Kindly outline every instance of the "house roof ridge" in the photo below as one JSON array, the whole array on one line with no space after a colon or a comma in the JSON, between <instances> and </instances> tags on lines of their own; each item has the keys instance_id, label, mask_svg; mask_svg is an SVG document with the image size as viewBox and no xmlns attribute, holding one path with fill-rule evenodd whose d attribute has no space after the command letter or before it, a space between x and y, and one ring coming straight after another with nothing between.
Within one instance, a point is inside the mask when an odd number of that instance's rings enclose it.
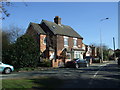
<instances>
[{"instance_id":1,"label":"house roof ridge","mask_svg":"<svg viewBox=\"0 0 120 90\"><path fill-rule=\"evenodd\" d=\"M41 20L44 21L45 21L53 23L59 26L59 25L54 22L43 19ZM71 28L69 25L67 25L61 24L61 25L70 27Z\"/></svg>"},{"instance_id":2,"label":"house roof ridge","mask_svg":"<svg viewBox=\"0 0 120 90\"><path fill-rule=\"evenodd\" d=\"M30 22L30 24L38 24L39 26L39 23Z\"/></svg>"},{"instance_id":3,"label":"house roof ridge","mask_svg":"<svg viewBox=\"0 0 120 90\"><path fill-rule=\"evenodd\" d=\"M30 25L32 25L34 29L35 30L39 33L44 34L46 34L42 28L39 23L36 23L30 22Z\"/></svg>"}]
</instances>

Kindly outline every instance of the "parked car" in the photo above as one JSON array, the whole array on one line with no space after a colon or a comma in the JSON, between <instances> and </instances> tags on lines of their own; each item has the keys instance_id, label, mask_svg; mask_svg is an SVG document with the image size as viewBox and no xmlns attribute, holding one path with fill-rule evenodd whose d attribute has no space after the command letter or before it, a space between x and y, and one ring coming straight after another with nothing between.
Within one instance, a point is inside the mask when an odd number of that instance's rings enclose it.
<instances>
[{"instance_id":1,"label":"parked car","mask_svg":"<svg viewBox=\"0 0 120 90\"><path fill-rule=\"evenodd\" d=\"M75 68L84 67L88 67L89 65L88 61L87 61L83 59L77 59L79 58L75 59L71 61L66 62L65 67L71 67Z\"/></svg>"},{"instance_id":2,"label":"parked car","mask_svg":"<svg viewBox=\"0 0 120 90\"><path fill-rule=\"evenodd\" d=\"M109 59L109 61L112 60L116 59L112 56L110 56Z\"/></svg>"},{"instance_id":3,"label":"parked car","mask_svg":"<svg viewBox=\"0 0 120 90\"><path fill-rule=\"evenodd\" d=\"M100 63L100 58L98 57L86 56L84 59L90 63L90 64L95 63Z\"/></svg>"},{"instance_id":4,"label":"parked car","mask_svg":"<svg viewBox=\"0 0 120 90\"><path fill-rule=\"evenodd\" d=\"M14 67L10 65L2 63L1 61L0 64L0 72L3 73L8 74L12 72L13 70L14 72Z\"/></svg>"},{"instance_id":5,"label":"parked car","mask_svg":"<svg viewBox=\"0 0 120 90\"><path fill-rule=\"evenodd\" d=\"M100 63L100 58L98 57L94 57L92 61L94 62L92 63Z\"/></svg>"}]
</instances>

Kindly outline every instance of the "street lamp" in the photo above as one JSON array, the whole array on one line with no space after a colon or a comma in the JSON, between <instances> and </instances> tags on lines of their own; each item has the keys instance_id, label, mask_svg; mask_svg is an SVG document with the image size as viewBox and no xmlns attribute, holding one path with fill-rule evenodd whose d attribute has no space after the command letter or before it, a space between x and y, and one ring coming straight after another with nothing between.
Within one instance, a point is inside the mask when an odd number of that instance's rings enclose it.
<instances>
[{"instance_id":1,"label":"street lamp","mask_svg":"<svg viewBox=\"0 0 120 90\"><path fill-rule=\"evenodd\" d=\"M101 58L101 62L103 62L103 52L102 39L101 28L101 24L100 27L100 46ZM108 18L104 18L99 21L101 22L105 20L110 19Z\"/></svg>"},{"instance_id":2,"label":"street lamp","mask_svg":"<svg viewBox=\"0 0 120 90\"><path fill-rule=\"evenodd\" d=\"M115 49L115 38L113 36L113 40L114 52L114 60L116 60L116 56Z\"/></svg>"}]
</instances>

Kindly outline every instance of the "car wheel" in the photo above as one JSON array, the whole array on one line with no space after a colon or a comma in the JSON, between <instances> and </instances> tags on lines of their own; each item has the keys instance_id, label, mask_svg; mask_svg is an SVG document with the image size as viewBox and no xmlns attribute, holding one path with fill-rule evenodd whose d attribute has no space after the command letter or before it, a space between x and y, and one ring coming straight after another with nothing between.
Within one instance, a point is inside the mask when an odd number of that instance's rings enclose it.
<instances>
[{"instance_id":1,"label":"car wheel","mask_svg":"<svg viewBox=\"0 0 120 90\"><path fill-rule=\"evenodd\" d=\"M76 63L75 68L79 68L79 65L77 64Z\"/></svg>"},{"instance_id":2,"label":"car wheel","mask_svg":"<svg viewBox=\"0 0 120 90\"><path fill-rule=\"evenodd\" d=\"M11 69L9 68L5 68L4 73L7 74L11 73Z\"/></svg>"}]
</instances>

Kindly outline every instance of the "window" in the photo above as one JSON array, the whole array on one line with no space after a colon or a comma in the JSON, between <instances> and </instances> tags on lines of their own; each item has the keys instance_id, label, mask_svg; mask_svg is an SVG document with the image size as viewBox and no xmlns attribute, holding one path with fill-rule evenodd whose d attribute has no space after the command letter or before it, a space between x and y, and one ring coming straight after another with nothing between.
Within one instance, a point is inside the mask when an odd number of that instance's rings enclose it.
<instances>
[{"instance_id":1,"label":"window","mask_svg":"<svg viewBox=\"0 0 120 90\"><path fill-rule=\"evenodd\" d=\"M54 52L51 52L50 55L49 59L50 57L50 60L54 59Z\"/></svg>"},{"instance_id":2,"label":"window","mask_svg":"<svg viewBox=\"0 0 120 90\"><path fill-rule=\"evenodd\" d=\"M67 46L68 46L68 38L64 38L64 45Z\"/></svg>"},{"instance_id":3,"label":"window","mask_svg":"<svg viewBox=\"0 0 120 90\"><path fill-rule=\"evenodd\" d=\"M71 59L71 54L69 53L66 54L66 59Z\"/></svg>"},{"instance_id":4,"label":"window","mask_svg":"<svg viewBox=\"0 0 120 90\"><path fill-rule=\"evenodd\" d=\"M81 58L80 53L79 51L75 51L74 54L74 58Z\"/></svg>"},{"instance_id":5,"label":"window","mask_svg":"<svg viewBox=\"0 0 120 90\"><path fill-rule=\"evenodd\" d=\"M73 40L74 46L77 46L77 38L73 38Z\"/></svg>"},{"instance_id":6,"label":"window","mask_svg":"<svg viewBox=\"0 0 120 90\"><path fill-rule=\"evenodd\" d=\"M68 37L64 36L64 46L68 46Z\"/></svg>"},{"instance_id":7,"label":"window","mask_svg":"<svg viewBox=\"0 0 120 90\"><path fill-rule=\"evenodd\" d=\"M44 42L42 43L46 45L47 40L46 37L44 37L43 41Z\"/></svg>"}]
</instances>

